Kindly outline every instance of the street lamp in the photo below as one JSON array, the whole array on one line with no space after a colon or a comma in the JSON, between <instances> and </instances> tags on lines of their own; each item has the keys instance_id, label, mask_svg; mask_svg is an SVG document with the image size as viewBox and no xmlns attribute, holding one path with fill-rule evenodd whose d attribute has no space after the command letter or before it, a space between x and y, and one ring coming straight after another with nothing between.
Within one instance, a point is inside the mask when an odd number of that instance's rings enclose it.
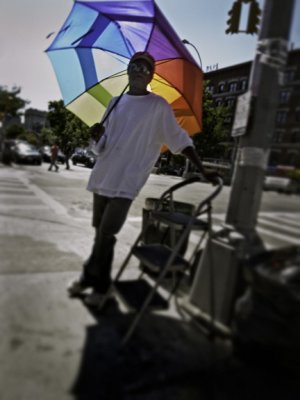
<instances>
[{"instance_id":1,"label":"street lamp","mask_svg":"<svg viewBox=\"0 0 300 400\"><path fill-rule=\"evenodd\" d=\"M183 38L182 43L192 46L196 52L198 56L200 64L201 70L202 68L202 62L200 54L198 50L195 45L190 42L186 39L184 39Z\"/></svg>"}]
</instances>

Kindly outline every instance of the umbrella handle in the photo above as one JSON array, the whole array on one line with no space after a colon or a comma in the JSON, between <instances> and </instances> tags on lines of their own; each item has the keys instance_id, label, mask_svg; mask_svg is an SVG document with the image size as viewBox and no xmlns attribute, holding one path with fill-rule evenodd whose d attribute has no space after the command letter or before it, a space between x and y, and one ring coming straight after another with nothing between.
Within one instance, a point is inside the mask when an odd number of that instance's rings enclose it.
<instances>
[{"instance_id":1,"label":"umbrella handle","mask_svg":"<svg viewBox=\"0 0 300 400\"><path fill-rule=\"evenodd\" d=\"M103 120L99 123L102 125L103 125L105 121L106 121L113 110L117 105L121 99L127 88L128 88L129 84L127 84L115 102L111 108L105 116Z\"/></svg>"},{"instance_id":2,"label":"umbrella handle","mask_svg":"<svg viewBox=\"0 0 300 400\"><path fill-rule=\"evenodd\" d=\"M90 134L93 140L97 142L98 142L103 135L105 131L104 122L106 121L113 110L117 105L125 92L129 85L130 84L127 84L113 105L100 123L97 123L93 125L90 129Z\"/></svg>"}]
</instances>

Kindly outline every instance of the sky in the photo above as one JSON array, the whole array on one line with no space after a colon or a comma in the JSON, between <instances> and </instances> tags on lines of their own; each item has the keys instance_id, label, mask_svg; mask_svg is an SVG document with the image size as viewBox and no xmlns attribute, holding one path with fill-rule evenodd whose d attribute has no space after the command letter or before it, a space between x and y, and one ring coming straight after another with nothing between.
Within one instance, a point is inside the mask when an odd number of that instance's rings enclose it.
<instances>
[{"instance_id":1,"label":"sky","mask_svg":"<svg viewBox=\"0 0 300 400\"><path fill-rule=\"evenodd\" d=\"M0 6L0 86L5 86L10 90L14 85L21 88L20 96L30 102L27 107L43 110L48 110L48 101L61 99L59 87L49 59L45 51L50 44L54 37L46 38L50 32L57 32L65 20L73 5L73 0L2 0ZM248 35L241 33L237 35L225 35L228 12L231 8L234 0L156 0L156 3L174 28L180 38L186 39L196 47L200 55L204 73L209 66L221 68L254 59L257 40L257 35ZM295 6L290 41L294 43L294 48L300 48L300 0L295 0ZM188 45L189 50L197 61L199 57L193 47ZM264 0L259 0L260 4L263 8Z\"/></svg>"}]
</instances>

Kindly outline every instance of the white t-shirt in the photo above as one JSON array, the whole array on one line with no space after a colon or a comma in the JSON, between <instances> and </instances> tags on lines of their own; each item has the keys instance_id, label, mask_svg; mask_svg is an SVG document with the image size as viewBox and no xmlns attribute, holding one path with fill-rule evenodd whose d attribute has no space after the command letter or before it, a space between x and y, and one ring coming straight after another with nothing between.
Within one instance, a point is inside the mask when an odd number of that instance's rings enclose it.
<instances>
[{"instance_id":1,"label":"white t-shirt","mask_svg":"<svg viewBox=\"0 0 300 400\"><path fill-rule=\"evenodd\" d=\"M172 153L179 153L188 146L193 146L193 142L188 135L177 123L173 111L167 102L161 97L152 93L141 96L126 95L125 93L105 123L106 127L104 136L99 141L96 146L98 154L97 160L91 174L87 187L89 191L109 197L120 197L134 199L137 195L147 180L152 169L159 156L162 144L166 144ZM108 110L116 99L115 97L109 105Z\"/></svg>"}]
</instances>

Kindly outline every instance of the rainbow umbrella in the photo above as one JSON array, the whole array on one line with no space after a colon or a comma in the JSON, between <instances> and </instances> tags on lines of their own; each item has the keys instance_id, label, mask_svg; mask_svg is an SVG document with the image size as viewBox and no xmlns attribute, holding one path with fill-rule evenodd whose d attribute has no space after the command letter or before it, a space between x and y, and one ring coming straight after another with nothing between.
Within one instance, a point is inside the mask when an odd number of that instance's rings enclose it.
<instances>
[{"instance_id":1,"label":"rainbow umbrella","mask_svg":"<svg viewBox=\"0 0 300 400\"><path fill-rule=\"evenodd\" d=\"M149 90L165 98L173 109L178 123L191 135L201 131L202 108L202 89L203 73L176 33L153 0L133 0L129 1L113 0L111 1L75 1L72 9L64 24L49 47L46 51L53 65L66 108L76 115L89 126L100 121L110 100L114 96L118 96L128 83L126 69L131 56L138 51L148 51L156 61L154 77L150 85Z\"/></svg>"}]
</instances>

